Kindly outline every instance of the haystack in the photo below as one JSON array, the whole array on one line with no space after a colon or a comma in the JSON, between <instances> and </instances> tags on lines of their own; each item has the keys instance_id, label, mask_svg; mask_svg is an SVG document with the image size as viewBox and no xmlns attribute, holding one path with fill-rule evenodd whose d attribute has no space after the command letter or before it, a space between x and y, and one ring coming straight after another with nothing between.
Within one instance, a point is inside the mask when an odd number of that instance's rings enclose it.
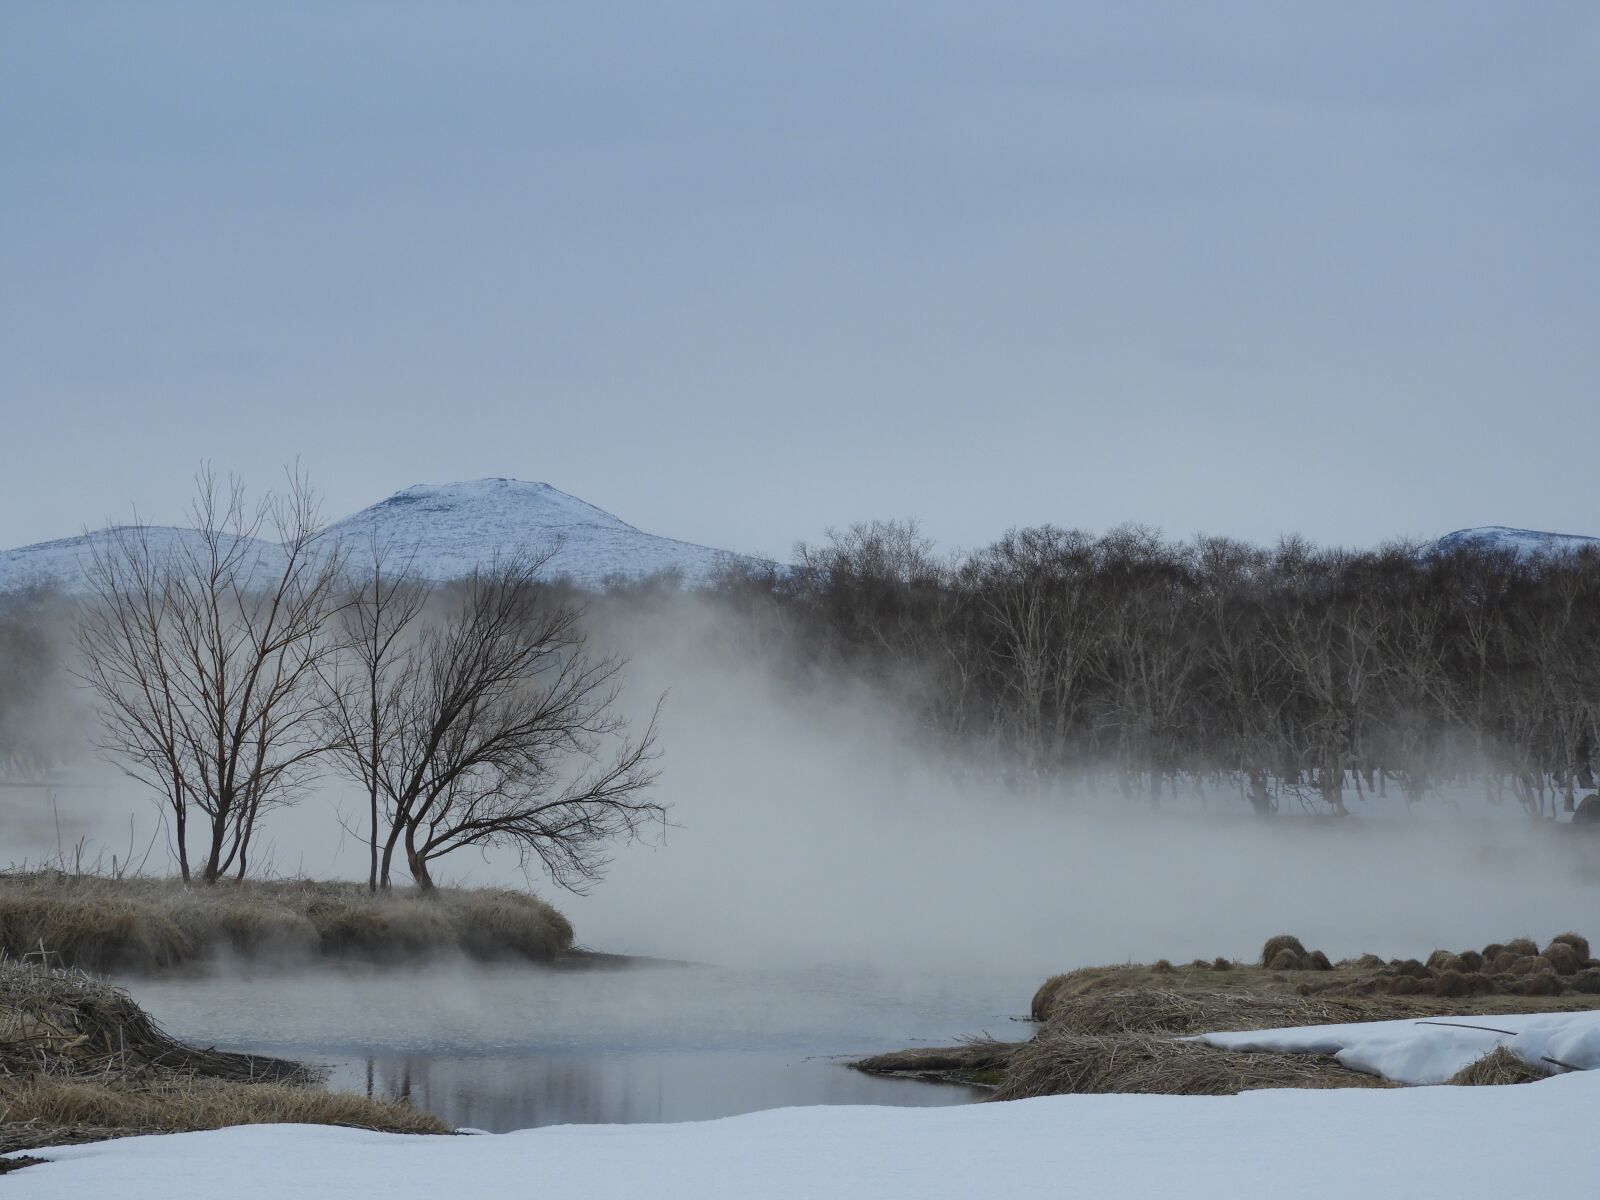
<instances>
[{"instance_id":1,"label":"haystack","mask_svg":"<svg viewBox=\"0 0 1600 1200\"><path fill-rule=\"evenodd\" d=\"M1260 966L1272 967L1275 959L1285 951L1292 953L1297 961L1303 959L1308 951L1298 937L1287 934L1279 934L1267 939L1263 946L1260 958Z\"/></svg>"}]
</instances>

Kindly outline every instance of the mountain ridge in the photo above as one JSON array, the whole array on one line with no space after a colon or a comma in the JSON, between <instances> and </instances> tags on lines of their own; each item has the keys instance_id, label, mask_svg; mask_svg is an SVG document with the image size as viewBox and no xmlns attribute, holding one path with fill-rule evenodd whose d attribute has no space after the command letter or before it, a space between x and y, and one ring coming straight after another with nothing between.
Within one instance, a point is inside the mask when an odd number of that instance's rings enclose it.
<instances>
[{"instance_id":1,"label":"mountain ridge","mask_svg":"<svg viewBox=\"0 0 1600 1200\"><path fill-rule=\"evenodd\" d=\"M332 537L348 546L374 541L418 576L435 583L463 577L474 568L513 553L554 551L541 576L550 579L564 578L594 588L615 577L634 579L675 571L689 587L705 585L721 569L761 561L735 552L647 533L617 516L546 483L490 477L444 484L414 484L324 527L322 537ZM36 586L54 586L82 593L94 545L112 535L107 529L0 551L0 592ZM173 545L198 534L190 528L134 525ZM257 539L260 565L265 568L280 547L269 539Z\"/></svg>"},{"instance_id":2,"label":"mountain ridge","mask_svg":"<svg viewBox=\"0 0 1600 1200\"><path fill-rule=\"evenodd\" d=\"M1536 557L1571 552L1587 548L1600 550L1600 537L1585 535L1558 533L1497 525L1458 529L1437 539L1427 546L1430 554L1445 554L1464 549L1483 549L1508 550L1520 556Z\"/></svg>"}]
</instances>

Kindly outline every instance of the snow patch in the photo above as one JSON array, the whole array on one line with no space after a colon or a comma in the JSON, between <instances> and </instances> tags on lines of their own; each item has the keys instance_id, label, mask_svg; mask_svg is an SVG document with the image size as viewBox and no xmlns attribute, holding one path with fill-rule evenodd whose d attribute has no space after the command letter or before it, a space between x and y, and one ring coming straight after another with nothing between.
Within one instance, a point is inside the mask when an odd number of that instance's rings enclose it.
<instances>
[{"instance_id":1,"label":"snow patch","mask_svg":"<svg viewBox=\"0 0 1600 1200\"><path fill-rule=\"evenodd\" d=\"M1558 1071L1568 1066L1583 1071L1600 1070L1600 1011L1585 1012L1500 1015L1477 1017L1453 1016L1253 1031L1203 1034L1194 1039L1218 1048L1245 1051L1332 1055L1344 1066L1408 1084L1440 1084L1500 1045L1539 1070Z\"/></svg>"},{"instance_id":2,"label":"snow patch","mask_svg":"<svg viewBox=\"0 0 1600 1200\"><path fill-rule=\"evenodd\" d=\"M1464 549L1499 551L1509 551L1520 557L1539 557L1576 552L1586 548L1600 550L1600 538L1581 535L1555 533L1500 526L1487 526L1457 530L1436 540L1424 552L1430 555L1441 555Z\"/></svg>"},{"instance_id":3,"label":"snow patch","mask_svg":"<svg viewBox=\"0 0 1600 1200\"><path fill-rule=\"evenodd\" d=\"M561 1126L501 1135L427 1138L308 1126L259 1126L112 1141L43 1151L49 1162L7 1176L6 1196L24 1200L109 1196L135 1200L226 1194L230 1200L279 1200L282 1196L421 1198L470 1192L487 1197L553 1196L568 1200L641 1196L670 1200L808 1200L823 1196L841 1200L1098 1197L1227 1196L1234 1200L1316 1200L1449 1194L1455 1200L1496 1200L1526 1194L1535 1157L1539 1192L1589 1195L1600 1172L1600 1144L1592 1136L1593 1113L1600 1102L1600 1073L1576 1073L1527 1086L1257 1091L1230 1097L1070 1096L949 1108L816 1107L782 1109L714 1121L673 1125Z\"/></svg>"},{"instance_id":4,"label":"snow patch","mask_svg":"<svg viewBox=\"0 0 1600 1200\"><path fill-rule=\"evenodd\" d=\"M549 485L498 478L455 483L414 485L329 526L325 536L351 547L353 568L359 568L364 550L375 542L389 548L392 563L406 562L418 576L437 583L459 578L499 557L559 547L542 573L547 578L567 577L583 587L597 587L610 577L633 579L675 571L688 587L707 584L720 569L754 561L734 553L646 533L611 514ZM111 536L104 530L0 552L0 592L47 585L82 594L93 548ZM195 530L170 527L145 527L159 553L199 539ZM281 549L271 541L260 541L257 557L264 578L281 565Z\"/></svg>"}]
</instances>

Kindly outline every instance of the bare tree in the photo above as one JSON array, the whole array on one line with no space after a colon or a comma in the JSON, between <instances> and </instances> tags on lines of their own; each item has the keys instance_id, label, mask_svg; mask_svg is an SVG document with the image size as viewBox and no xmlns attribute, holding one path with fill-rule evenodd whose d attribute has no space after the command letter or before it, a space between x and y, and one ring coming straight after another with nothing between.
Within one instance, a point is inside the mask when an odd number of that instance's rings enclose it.
<instances>
[{"instance_id":1,"label":"bare tree","mask_svg":"<svg viewBox=\"0 0 1600 1200\"><path fill-rule=\"evenodd\" d=\"M371 603L351 621L357 631L374 631L366 645L383 648L358 662L382 661L368 679L366 716L346 722L341 756L375 784L388 826L378 865L378 885L388 887L397 851L421 890L434 888L430 863L464 846L514 848L526 864L536 858L558 884L578 892L602 874L607 844L665 820L665 808L645 795L656 777L654 716L639 737L629 737L629 723L619 710L621 660L589 654L576 607L558 601L536 582L549 553L494 563L464 580L454 611L438 623L421 622L415 637L403 635L415 619L415 595L376 586Z\"/></svg>"},{"instance_id":2,"label":"bare tree","mask_svg":"<svg viewBox=\"0 0 1600 1200\"><path fill-rule=\"evenodd\" d=\"M1096 566L1094 542L1085 533L1043 526L1009 531L1001 541L972 557L961 578L965 587L977 598L998 694L996 721L1006 744L1018 755L1025 784L1035 788L1065 767L1069 739L1079 731L1087 687L1089 648L1095 631L1097 602L1089 586Z\"/></svg>"},{"instance_id":3,"label":"bare tree","mask_svg":"<svg viewBox=\"0 0 1600 1200\"><path fill-rule=\"evenodd\" d=\"M347 596L341 610L339 649L324 667L327 702L322 712L328 742L339 770L361 785L368 801L369 891L379 887L381 805L384 795L382 772L387 740L399 725L400 706L414 681L416 624L430 597L430 585L412 576L410 562L391 563L390 547L374 539L361 563L366 577Z\"/></svg>"},{"instance_id":4,"label":"bare tree","mask_svg":"<svg viewBox=\"0 0 1600 1200\"><path fill-rule=\"evenodd\" d=\"M208 467L198 475L190 533L139 526L112 527L91 542L90 599L78 628L82 678L95 692L103 723L99 745L133 777L156 789L163 797L183 878L191 876L191 810L197 810L204 831L202 880L209 884L231 870L246 874L250 844L265 811L295 799L323 748L319 735L319 663L331 646L326 634L339 567L336 550L318 542L317 500L302 475L290 472L286 491L250 506L241 482L231 479L224 487Z\"/></svg>"}]
</instances>

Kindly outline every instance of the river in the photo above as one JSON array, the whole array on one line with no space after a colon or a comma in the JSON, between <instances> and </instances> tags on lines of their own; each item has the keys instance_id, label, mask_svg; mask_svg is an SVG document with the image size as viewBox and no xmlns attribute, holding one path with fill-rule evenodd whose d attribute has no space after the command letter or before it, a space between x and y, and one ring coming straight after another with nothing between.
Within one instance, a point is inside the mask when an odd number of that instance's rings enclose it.
<instances>
[{"instance_id":1,"label":"river","mask_svg":"<svg viewBox=\"0 0 1600 1200\"><path fill-rule=\"evenodd\" d=\"M323 968L277 972L262 969L131 981L129 991L170 1033L188 1042L289 1057L325 1065L332 1087L408 1099L458 1127L499 1131L556 1124L663 1122L706 1119L789 1105L834 1104L943 1105L971 1102L978 1094L964 1087L870 1077L845 1068L843 1061L863 1054L918 1045L948 1044L982 1032L1010 1041L1025 1035L1017 1023L1037 980L960 973L898 974L834 967L767 970L668 965L575 969L457 964L418 969Z\"/></svg>"}]
</instances>

